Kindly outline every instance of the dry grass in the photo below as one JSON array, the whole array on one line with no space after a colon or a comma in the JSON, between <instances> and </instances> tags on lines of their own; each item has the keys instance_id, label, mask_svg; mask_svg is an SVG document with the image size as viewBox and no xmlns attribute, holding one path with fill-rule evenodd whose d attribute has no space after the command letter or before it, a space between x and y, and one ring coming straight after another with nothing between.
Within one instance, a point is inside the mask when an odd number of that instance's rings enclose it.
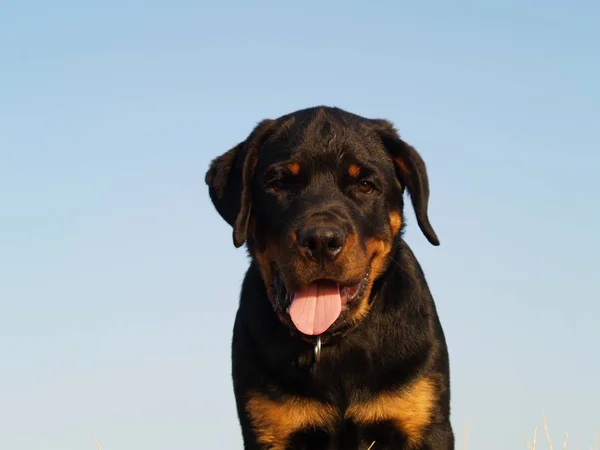
<instances>
[{"instance_id":1,"label":"dry grass","mask_svg":"<svg viewBox=\"0 0 600 450\"><path fill-rule=\"evenodd\" d=\"M524 433L523 437L527 450L536 450L537 442L537 435L538 427L536 426L533 431L531 443ZM549 450L553 450L553 446L549 430L548 422L545 415L545 413L542 409L542 419ZM469 432L469 421L467 420L465 427L465 432L463 440L463 450L467 450L468 446ZM600 435L596 433L594 445L590 450L600 450ZM567 432L564 437L562 449L567 450L567 446L569 438L569 434ZM580 450L580 444L578 440L577 446L577 450Z\"/></svg>"},{"instance_id":2,"label":"dry grass","mask_svg":"<svg viewBox=\"0 0 600 450\"><path fill-rule=\"evenodd\" d=\"M547 441L549 450L553 450L553 446L549 430L548 422L545 413L542 409L542 419ZM525 442L529 450L536 450L536 443L537 427L534 428L532 443L530 444L526 436L524 436ZM567 432L564 437L562 449L566 450L567 448L569 438L569 434ZM599 445L599 439L597 433L594 445L591 450L600 450ZM578 439L577 450L580 450L580 444Z\"/></svg>"},{"instance_id":3,"label":"dry grass","mask_svg":"<svg viewBox=\"0 0 600 450\"><path fill-rule=\"evenodd\" d=\"M542 415L544 428L548 442L549 450L553 450L552 440L551 439L548 427L548 424L546 418L545 413L542 409Z\"/></svg>"}]
</instances>

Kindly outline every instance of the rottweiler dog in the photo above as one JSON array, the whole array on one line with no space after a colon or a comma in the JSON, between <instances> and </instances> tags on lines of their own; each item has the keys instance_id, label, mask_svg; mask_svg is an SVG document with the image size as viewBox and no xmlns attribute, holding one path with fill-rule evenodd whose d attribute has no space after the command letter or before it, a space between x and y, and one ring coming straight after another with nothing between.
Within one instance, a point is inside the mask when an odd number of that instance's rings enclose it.
<instances>
[{"instance_id":1,"label":"rottweiler dog","mask_svg":"<svg viewBox=\"0 0 600 450\"><path fill-rule=\"evenodd\" d=\"M251 262L244 279L232 337L232 375L234 392L245 449L372 449L454 449L454 435L450 421L450 383L448 351L444 334L423 270L404 239L403 193L407 189L420 230L433 246L440 242L428 218L429 184L426 167L417 150L401 139L393 124L385 119L370 119L333 107L313 107L259 122L245 140L212 161L205 177L212 203L222 218L233 227L233 244L240 248L245 242Z\"/></svg>"}]
</instances>

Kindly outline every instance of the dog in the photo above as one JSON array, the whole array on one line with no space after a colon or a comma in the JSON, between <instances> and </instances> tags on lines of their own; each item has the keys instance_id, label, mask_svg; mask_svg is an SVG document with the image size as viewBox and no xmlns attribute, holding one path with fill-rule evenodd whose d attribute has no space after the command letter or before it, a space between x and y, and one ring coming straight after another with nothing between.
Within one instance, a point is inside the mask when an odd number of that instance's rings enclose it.
<instances>
[{"instance_id":1,"label":"dog","mask_svg":"<svg viewBox=\"0 0 600 450\"><path fill-rule=\"evenodd\" d=\"M245 244L251 261L242 284L231 344L233 390L245 449L353 449L370 450L393 449L451 450L456 442L450 420L450 370L446 340L434 302L420 264L404 239L404 192L408 191L419 228L430 243L439 246L439 240L428 218L429 184L425 163L415 148L401 139L393 123L384 119L369 119L335 107L319 106L260 121L245 140L210 162L205 178L211 200L218 214L232 227L233 243L238 248Z\"/></svg>"}]
</instances>

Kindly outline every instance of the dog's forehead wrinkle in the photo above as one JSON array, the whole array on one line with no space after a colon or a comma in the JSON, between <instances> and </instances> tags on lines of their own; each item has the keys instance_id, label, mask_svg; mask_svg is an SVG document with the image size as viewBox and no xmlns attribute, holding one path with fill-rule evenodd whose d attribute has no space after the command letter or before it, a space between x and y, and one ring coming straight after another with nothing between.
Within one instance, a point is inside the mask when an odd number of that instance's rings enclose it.
<instances>
[{"instance_id":1,"label":"dog's forehead wrinkle","mask_svg":"<svg viewBox=\"0 0 600 450\"><path fill-rule=\"evenodd\" d=\"M310 159L311 155L326 153L331 151L336 153L338 163L348 154L358 157L371 158L373 150L379 147L379 142L362 121L345 115L336 109L326 109L321 107L300 111L290 116L285 116L279 119L281 123L269 142L269 147L275 148L277 153L294 154L300 157Z\"/></svg>"},{"instance_id":2,"label":"dog's forehead wrinkle","mask_svg":"<svg viewBox=\"0 0 600 450\"><path fill-rule=\"evenodd\" d=\"M307 192L322 192L322 197L324 198L332 196L337 190L337 182L336 175L332 170L320 168L322 169L314 172L313 173L309 184L307 187Z\"/></svg>"},{"instance_id":3,"label":"dog's forehead wrinkle","mask_svg":"<svg viewBox=\"0 0 600 450\"><path fill-rule=\"evenodd\" d=\"M289 132L296 121L296 117L294 116L290 116L282 121L282 122L279 126L277 133L279 135Z\"/></svg>"},{"instance_id":4,"label":"dog's forehead wrinkle","mask_svg":"<svg viewBox=\"0 0 600 450\"><path fill-rule=\"evenodd\" d=\"M301 146L305 147L316 146L327 147L327 145L330 140L330 136L332 132L332 127L329 121L325 120L320 121L316 118L306 124L302 132Z\"/></svg>"}]
</instances>

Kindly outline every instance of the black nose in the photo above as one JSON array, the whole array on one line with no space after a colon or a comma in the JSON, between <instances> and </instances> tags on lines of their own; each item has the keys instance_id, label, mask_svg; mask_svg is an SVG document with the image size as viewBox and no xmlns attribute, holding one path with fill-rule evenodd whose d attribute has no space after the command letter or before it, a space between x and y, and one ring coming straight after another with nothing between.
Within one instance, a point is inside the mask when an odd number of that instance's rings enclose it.
<instances>
[{"instance_id":1,"label":"black nose","mask_svg":"<svg viewBox=\"0 0 600 450\"><path fill-rule=\"evenodd\" d=\"M319 260L326 259L334 259L339 253L345 244L347 233L341 228L330 226L314 226L305 228L298 233L298 242L308 253L312 257Z\"/></svg>"}]
</instances>

